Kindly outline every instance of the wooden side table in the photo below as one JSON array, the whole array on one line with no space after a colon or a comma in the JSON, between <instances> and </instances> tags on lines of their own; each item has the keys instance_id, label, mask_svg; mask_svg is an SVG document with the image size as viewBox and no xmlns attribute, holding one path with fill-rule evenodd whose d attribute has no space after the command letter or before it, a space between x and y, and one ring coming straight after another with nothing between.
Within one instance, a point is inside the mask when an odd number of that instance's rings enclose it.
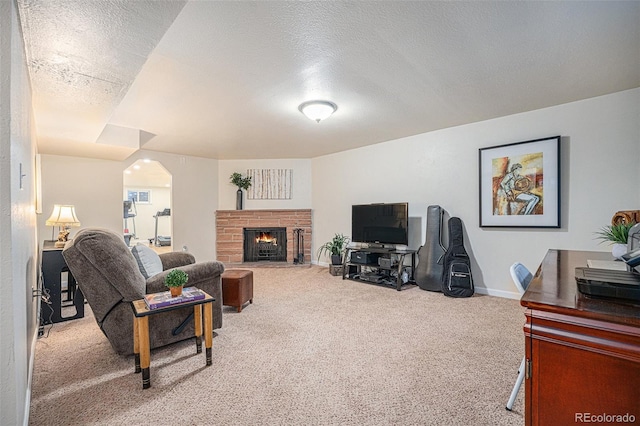
<instances>
[{"instance_id":1,"label":"wooden side table","mask_svg":"<svg viewBox=\"0 0 640 426\"><path fill-rule=\"evenodd\" d=\"M190 306L194 307L194 317L196 344L196 352L201 354L202 350L203 318L202 309L204 305L204 331L206 354L206 366L212 366L212 341L213 335L212 306L215 299L205 292L205 298L198 300L187 302L150 310L143 299L136 300L131 303L134 315L133 329L134 341L135 373L142 373L142 379L143 389L147 389L151 386L150 377L150 354L149 331L149 316L159 313Z\"/></svg>"}]
</instances>

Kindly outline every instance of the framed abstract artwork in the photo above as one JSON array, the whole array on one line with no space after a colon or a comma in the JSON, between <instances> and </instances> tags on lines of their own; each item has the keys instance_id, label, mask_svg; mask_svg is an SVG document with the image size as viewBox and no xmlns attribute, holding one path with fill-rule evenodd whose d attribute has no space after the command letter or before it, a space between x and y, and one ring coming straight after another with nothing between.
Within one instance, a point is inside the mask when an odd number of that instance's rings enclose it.
<instances>
[{"instance_id":1,"label":"framed abstract artwork","mask_svg":"<svg viewBox=\"0 0 640 426\"><path fill-rule=\"evenodd\" d=\"M479 221L481 227L513 227L560 228L560 136L545 138L479 149L479 180L480 210Z\"/></svg>"},{"instance_id":2,"label":"framed abstract artwork","mask_svg":"<svg viewBox=\"0 0 640 426\"><path fill-rule=\"evenodd\" d=\"M292 169L248 169L247 176L251 178L251 185L247 191L247 199L292 199Z\"/></svg>"}]
</instances>

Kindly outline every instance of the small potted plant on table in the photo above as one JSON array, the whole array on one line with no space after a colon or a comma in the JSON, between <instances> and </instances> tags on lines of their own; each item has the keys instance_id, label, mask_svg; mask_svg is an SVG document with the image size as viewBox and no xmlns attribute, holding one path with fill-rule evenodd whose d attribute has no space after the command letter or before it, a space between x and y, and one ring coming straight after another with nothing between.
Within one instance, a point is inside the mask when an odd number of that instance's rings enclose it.
<instances>
[{"instance_id":1,"label":"small potted plant on table","mask_svg":"<svg viewBox=\"0 0 640 426\"><path fill-rule=\"evenodd\" d=\"M165 279L164 284L169 288L172 297L176 297L181 295L184 284L188 281L188 274L180 269L174 269L168 273Z\"/></svg>"},{"instance_id":2,"label":"small potted plant on table","mask_svg":"<svg viewBox=\"0 0 640 426\"><path fill-rule=\"evenodd\" d=\"M331 257L331 265L342 265L342 256L349 242L349 238L341 234L335 234L331 241L325 243L319 247L318 252L318 261L323 254L329 254Z\"/></svg>"}]
</instances>

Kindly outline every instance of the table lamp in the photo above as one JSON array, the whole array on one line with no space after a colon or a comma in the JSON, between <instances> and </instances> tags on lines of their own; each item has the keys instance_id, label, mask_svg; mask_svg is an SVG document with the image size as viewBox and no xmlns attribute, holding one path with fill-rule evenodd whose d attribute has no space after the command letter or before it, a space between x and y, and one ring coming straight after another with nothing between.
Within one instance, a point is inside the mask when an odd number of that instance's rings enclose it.
<instances>
[{"instance_id":1,"label":"table lamp","mask_svg":"<svg viewBox=\"0 0 640 426\"><path fill-rule=\"evenodd\" d=\"M61 205L55 204L51 215L46 222L46 226L60 227L59 234L54 246L57 248L63 248L68 239L69 231L69 226L80 227L80 222L77 217L75 211L75 207L72 205Z\"/></svg>"}]
</instances>

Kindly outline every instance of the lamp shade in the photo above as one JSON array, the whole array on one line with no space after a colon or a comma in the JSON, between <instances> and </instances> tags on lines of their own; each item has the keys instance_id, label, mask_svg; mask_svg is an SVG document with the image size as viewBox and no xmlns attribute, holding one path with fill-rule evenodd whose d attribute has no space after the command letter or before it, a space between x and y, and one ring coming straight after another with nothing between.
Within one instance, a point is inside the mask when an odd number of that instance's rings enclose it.
<instances>
[{"instance_id":1,"label":"lamp shade","mask_svg":"<svg viewBox=\"0 0 640 426\"><path fill-rule=\"evenodd\" d=\"M46 226L54 226L71 227L69 226L77 227L81 225L81 224L76 215L75 211L75 207L72 205L60 205L56 204L51 215L46 222Z\"/></svg>"},{"instance_id":2,"label":"lamp shade","mask_svg":"<svg viewBox=\"0 0 640 426\"><path fill-rule=\"evenodd\" d=\"M302 103L298 108L300 112L301 112L310 119L315 121L319 123L320 121L325 119L332 115L336 111L338 107L335 103L328 101L316 100Z\"/></svg>"}]
</instances>

